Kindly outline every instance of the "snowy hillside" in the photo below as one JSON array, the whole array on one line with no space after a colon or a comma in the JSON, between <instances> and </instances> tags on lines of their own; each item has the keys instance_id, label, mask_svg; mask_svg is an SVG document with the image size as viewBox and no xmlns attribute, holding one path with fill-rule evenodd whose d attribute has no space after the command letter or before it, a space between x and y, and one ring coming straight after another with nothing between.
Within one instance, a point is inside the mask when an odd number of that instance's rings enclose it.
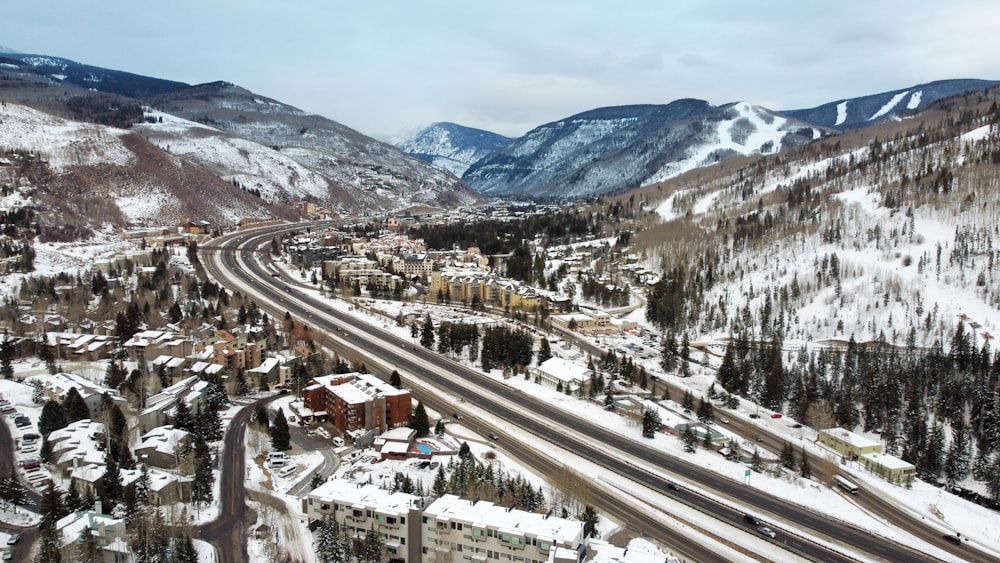
<instances>
[{"instance_id":1,"label":"snowy hillside","mask_svg":"<svg viewBox=\"0 0 1000 563\"><path fill-rule=\"evenodd\" d=\"M225 180L235 182L244 188L258 190L265 201L291 203L294 198L312 197L320 200L326 198L329 192L328 181L320 175L304 167L294 160L280 152L208 126L190 121L161 112L154 111L147 114L157 122L137 125L133 128L158 146L174 154L184 156L209 168Z\"/></svg>"},{"instance_id":2,"label":"snowy hillside","mask_svg":"<svg viewBox=\"0 0 1000 563\"><path fill-rule=\"evenodd\" d=\"M650 198L647 208L662 221L639 235L654 269L674 265L679 256L706 255L713 266L713 286L706 288L695 332L701 335L724 335L747 314L756 319L763 314L779 325L786 339L807 342L846 340L853 336L860 342L875 340L883 333L887 341L902 344L913 328L920 347L948 341L958 319L968 319L978 347L1000 332L1000 277L995 276L997 197L1000 187L991 169L977 164L1000 143L998 124L987 117L952 127L950 135L926 147L913 142L921 135L920 123L900 123L871 133L870 138L900 136L891 143L855 139L850 146L841 138L712 174L687 175L638 193ZM664 239L666 233L686 233Z\"/></svg>"},{"instance_id":3,"label":"snowy hillside","mask_svg":"<svg viewBox=\"0 0 1000 563\"><path fill-rule=\"evenodd\" d=\"M66 120L9 102L0 106L0 150L26 152L44 164L44 170L33 166L24 172L25 180L38 191L37 203L53 207L52 212L73 215L55 220L71 224L90 224L90 228L102 228L105 221L144 225L178 224L192 218L204 219L221 226L234 225L241 217L273 215L261 200L246 194L204 169L155 148L141 136L127 130ZM89 211L91 205L101 209Z\"/></svg>"},{"instance_id":4,"label":"snowy hillside","mask_svg":"<svg viewBox=\"0 0 1000 563\"><path fill-rule=\"evenodd\" d=\"M452 208L480 201L480 196L461 183L456 177L409 156L393 146L376 140L335 121L269 99L227 82L215 82L172 91L147 99L158 110L193 121L206 124L229 135L242 138L276 153L266 160L298 163L287 170L275 173L295 184L303 181L305 192L301 196L312 196L329 209L345 212L372 212L398 210L418 204L444 208ZM321 195L316 192L317 176L326 180L329 189ZM240 171L231 169L224 177L235 177ZM311 171L308 177L301 174L300 169Z\"/></svg>"},{"instance_id":5,"label":"snowy hillside","mask_svg":"<svg viewBox=\"0 0 1000 563\"><path fill-rule=\"evenodd\" d=\"M679 100L666 105L627 106L594 110L536 128L499 151L474 164L462 178L473 187L487 195L578 198L616 192L672 177L694 167L709 165L735 155L759 152L770 153L822 137L823 130L748 104L740 103L717 107L700 100Z\"/></svg>"},{"instance_id":6,"label":"snowy hillside","mask_svg":"<svg viewBox=\"0 0 1000 563\"><path fill-rule=\"evenodd\" d=\"M831 102L814 108L783 111L783 114L821 126L844 130L867 126L884 120L897 119L923 109L940 99L968 92L981 91L1000 83L996 81L964 79L966 80L944 80L897 90Z\"/></svg>"},{"instance_id":7,"label":"snowy hillside","mask_svg":"<svg viewBox=\"0 0 1000 563\"><path fill-rule=\"evenodd\" d=\"M466 127L452 123L438 122L427 127L410 137L393 141L394 145L410 155L430 163L434 166L448 171L459 177L475 162L504 147L512 139L487 131Z\"/></svg>"}]
</instances>

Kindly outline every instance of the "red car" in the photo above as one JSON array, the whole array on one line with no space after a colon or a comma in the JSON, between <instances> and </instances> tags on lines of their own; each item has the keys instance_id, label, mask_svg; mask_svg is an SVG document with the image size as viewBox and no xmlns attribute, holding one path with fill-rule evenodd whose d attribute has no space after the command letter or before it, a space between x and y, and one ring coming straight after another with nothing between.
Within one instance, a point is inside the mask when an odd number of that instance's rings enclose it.
<instances>
[{"instance_id":1,"label":"red car","mask_svg":"<svg viewBox=\"0 0 1000 563\"><path fill-rule=\"evenodd\" d=\"M783 414L779 413L773 413L771 416L771 418L776 419L781 418Z\"/></svg>"}]
</instances>

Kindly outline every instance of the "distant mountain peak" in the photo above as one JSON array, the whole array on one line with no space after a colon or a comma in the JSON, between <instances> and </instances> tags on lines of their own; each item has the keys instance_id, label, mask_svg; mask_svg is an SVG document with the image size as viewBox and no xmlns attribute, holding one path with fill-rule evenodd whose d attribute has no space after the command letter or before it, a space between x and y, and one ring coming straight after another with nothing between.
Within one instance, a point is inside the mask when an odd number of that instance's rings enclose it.
<instances>
[{"instance_id":1,"label":"distant mountain peak","mask_svg":"<svg viewBox=\"0 0 1000 563\"><path fill-rule=\"evenodd\" d=\"M502 148L510 142L510 138L494 133L449 122L436 122L422 129L412 136L392 142L399 149L438 168L446 170L459 177L475 162Z\"/></svg>"},{"instance_id":2,"label":"distant mountain peak","mask_svg":"<svg viewBox=\"0 0 1000 563\"><path fill-rule=\"evenodd\" d=\"M0 54L22 54L21 52L4 46L0 45Z\"/></svg>"}]
</instances>

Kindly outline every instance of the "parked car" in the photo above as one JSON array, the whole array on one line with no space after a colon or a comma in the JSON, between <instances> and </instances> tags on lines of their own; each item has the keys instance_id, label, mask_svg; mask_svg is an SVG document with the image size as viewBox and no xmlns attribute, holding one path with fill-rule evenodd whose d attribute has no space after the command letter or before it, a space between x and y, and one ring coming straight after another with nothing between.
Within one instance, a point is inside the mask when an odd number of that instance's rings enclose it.
<instances>
[{"instance_id":1,"label":"parked car","mask_svg":"<svg viewBox=\"0 0 1000 563\"><path fill-rule=\"evenodd\" d=\"M13 554L10 550L5 550L0 557L0 559L4 560L5 561L9 561L13 559Z\"/></svg>"},{"instance_id":2,"label":"parked car","mask_svg":"<svg viewBox=\"0 0 1000 563\"><path fill-rule=\"evenodd\" d=\"M753 419L757 419L760 418L759 414L754 413L750 413L752 414L749 414L749 417Z\"/></svg>"},{"instance_id":3,"label":"parked car","mask_svg":"<svg viewBox=\"0 0 1000 563\"><path fill-rule=\"evenodd\" d=\"M26 470L31 470L40 468L41 465L39 459L30 458L32 459L26 459L21 462L21 467Z\"/></svg>"},{"instance_id":4,"label":"parked car","mask_svg":"<svg viewBox=\"0 0 1000 563\"><path fill-rule=\"evenodd\" d=\"M797 429L802 428L803 425L799 423L796 423L792 425L792 429L793 428Z\"/></svg>"},{"instance_id":5,"label":"parked car","mask_svg":"<svg viewBox=\"0 0 1000 563\"><path fill-rule=\"evenodd\" d=\"M20 539L20 534L13 534L9 536L7 541L7 545L15 545Z\"/></svg>"},{"instance_id":6,"label":"parked car","mask_svg":"<svg viewBox=\"0 0 1000 563\"><path fill-rule=\"evenodd\" d=\"M773 539L776 537L776 533L773 530L766 526L761 526L757 528L758 532L764 535Z\"/></svg>"},{"instance_id":7,"label":"parked car","mask_svg":"<svg viewBox=\"0 0 1000 563\"><path fill-rule=\"evenodd\" d=\"M782 414L780 413L775 413L771 414L771 416L772 419L777 419L782 418Z\"/></svg>"}]
</instances>

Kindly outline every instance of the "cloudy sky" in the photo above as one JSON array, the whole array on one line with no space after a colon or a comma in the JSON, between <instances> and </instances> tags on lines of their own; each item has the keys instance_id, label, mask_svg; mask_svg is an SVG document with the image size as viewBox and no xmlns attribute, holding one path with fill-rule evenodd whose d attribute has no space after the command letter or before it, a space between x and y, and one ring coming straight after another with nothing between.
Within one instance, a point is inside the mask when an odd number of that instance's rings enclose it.
<instances>
[{"instance_id":1,"label":"cloudy sky","mask_svg":"<svg viewBox=\"0 0 1000 563\"><path fill-rule=\"evenodd\" d=\"M258 93L341 122L371 136L387 139L437 121L450 121L515 137L539 125L596 107L642 103L665 103L686 96L716 104L744 100L774 109L796 109L946 78L1000 79L1000 3L993 0L896 0L816 2L798 0L558 1L500 1L452 0L341 2L334 0L174 0L152 3L117 0L38 0L5 3L0 20L0 45L22 52L60 56L88 64L190 83L227 80Z\"/></svg>"}]
</instances>

